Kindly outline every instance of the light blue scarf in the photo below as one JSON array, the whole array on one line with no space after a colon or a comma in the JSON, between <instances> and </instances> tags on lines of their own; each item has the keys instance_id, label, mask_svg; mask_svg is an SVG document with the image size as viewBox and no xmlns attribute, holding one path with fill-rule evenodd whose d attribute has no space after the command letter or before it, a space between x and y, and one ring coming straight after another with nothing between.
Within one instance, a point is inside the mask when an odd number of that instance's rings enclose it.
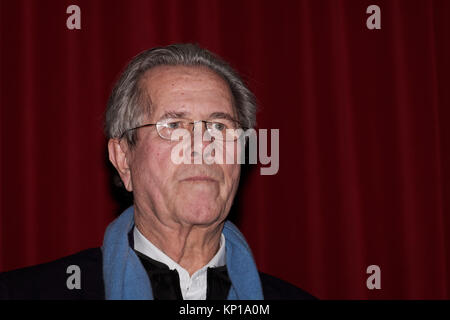
<instances>
[{"instance_id":1,"label":"light blue scarf","mask_svg":"<svg viewBox=\"0 0 450 320\"><path fill-rule=\"evenodd\" d=\"M105 298L109 300L123 299L128 300L152 300L153 296L150 282L147 274L139 259L129 244L128 235L134 225L134 207L132 206L127 209L107 227L102 248L103 256L103 273L105 288ZM232 284L229 291L228 300L258 300L263 299L262 288L258 272L249 247L240 231L231 222L225 221L223 232L226 239L226 257L228 274Z\"/></svg>"}]
</instances>

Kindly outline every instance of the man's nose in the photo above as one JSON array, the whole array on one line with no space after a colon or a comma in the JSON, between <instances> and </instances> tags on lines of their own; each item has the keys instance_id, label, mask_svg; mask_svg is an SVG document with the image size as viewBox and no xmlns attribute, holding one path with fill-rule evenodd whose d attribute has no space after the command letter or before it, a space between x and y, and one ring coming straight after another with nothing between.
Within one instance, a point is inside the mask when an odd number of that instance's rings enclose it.
<instances>
[{"instance_id":1,"label":"man's nose","mask_svg":"<svg viewBox=\"0 0 450 320\"><path fill-rule=\"evenodd\" d=\"M194 121L191 138L191 144L192 156L194 160L194 163L202 163L201 160L203 153L204 148L215 139L210 139L206 126L206 121ZM200 162L197 160L200 159Z\"/></svg>"}]
</instances>

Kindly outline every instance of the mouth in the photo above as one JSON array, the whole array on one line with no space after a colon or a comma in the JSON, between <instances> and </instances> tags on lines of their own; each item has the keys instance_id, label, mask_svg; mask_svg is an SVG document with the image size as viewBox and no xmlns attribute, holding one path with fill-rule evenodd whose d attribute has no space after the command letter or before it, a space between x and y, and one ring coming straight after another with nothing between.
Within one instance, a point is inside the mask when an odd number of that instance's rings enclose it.
<instances>
[{"instance_id":1,"label":"mouth","mask_svg":"<svg viewBox=\"0 0 450 320\"><path fill-rule=\"evenodd\" d=\"M206 176L194 176L182 180L180 181L189 182L216 182L216 180L210 177Z\"/></svg>"}]
</instances>

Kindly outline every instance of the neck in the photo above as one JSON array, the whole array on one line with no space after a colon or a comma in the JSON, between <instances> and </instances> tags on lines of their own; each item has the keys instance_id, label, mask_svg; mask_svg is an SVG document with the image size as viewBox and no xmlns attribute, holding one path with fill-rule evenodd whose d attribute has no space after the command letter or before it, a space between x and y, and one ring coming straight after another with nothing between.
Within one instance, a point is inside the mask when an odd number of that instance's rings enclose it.
<instances>
[{"instance_id":1,"label":"neck","mask_svg":"<svg viewBox=\"0 0 450 320\"><path fill-rule=\"evenodd\" d=\"M140 214L135 208L135 224L139 231L144 237L187 271L191 275L208 263L212 259L219 249L220 245L220 238L224 223L223 221L209 226L175 224L170 226L162 223L153 215L146 215Z\"/></svg>"}]
</instances>

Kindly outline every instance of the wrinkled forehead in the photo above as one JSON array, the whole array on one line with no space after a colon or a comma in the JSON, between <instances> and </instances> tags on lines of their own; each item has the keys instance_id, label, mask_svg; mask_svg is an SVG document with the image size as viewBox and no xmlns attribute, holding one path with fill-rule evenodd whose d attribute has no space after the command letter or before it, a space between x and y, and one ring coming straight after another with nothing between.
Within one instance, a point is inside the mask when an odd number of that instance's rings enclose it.
<instances>
[{"instance_id":1,"label":"wrinkled forehead","mask_svg":"<svg viewBox=\"0 0 450 320\"><path fill-rule=\"evenodd\" d=\"M213 113L225 113L236 118L236 112L233 106L233 99L231 91L226 81L213 71L205 67L175 66L158 66L146 72L141 81L141 88L146 92L151 104L151 119L156 121L163 115L171 112L176 113L183 113L192 118L204 118Z\"/></svg>"}]
</instances>

